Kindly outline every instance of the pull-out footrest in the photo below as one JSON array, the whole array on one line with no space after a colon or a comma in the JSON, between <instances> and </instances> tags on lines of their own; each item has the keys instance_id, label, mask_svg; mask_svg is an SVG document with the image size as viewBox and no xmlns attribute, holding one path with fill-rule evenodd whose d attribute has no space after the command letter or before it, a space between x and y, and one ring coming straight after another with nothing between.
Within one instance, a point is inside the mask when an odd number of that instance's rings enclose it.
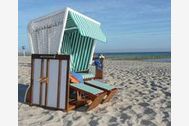
<instances>
[{"instance_id":1,"label":"pull-out footrest","mask_svg":"<svg viewBox=\"0 0 189 126\"><path fill-rule=\"evenodd\" d=\"M105 96L106 96L107 92L104 91L94 87L81 83L76 84L72 83L71 85L70 83L70 87L73 91L74 89L78 94L78 92L86 94L89 100L91 100L91 102L88 106L88 109L86 110L90 110L94 108L100 104ZM82 98L78 98L77 96L77 100L80 101L81 99Z\"/></svg>"},{"instance_id":2,"label":"pull-out footrest","mask_svg":"<svg viewBox=\"0 0 189 126\"><path fill-rule=\"evenodd\" d=\"M101 90L103 90L107 92L107 96L103 101L103 103L110 101L110 100L117 92L117 88L113 88L113 87L106 83L101 82L96 80L88 80L90 81L85 81L85 85L86 84L90 86L92 86Z\"/></svg>"}]
</instances>

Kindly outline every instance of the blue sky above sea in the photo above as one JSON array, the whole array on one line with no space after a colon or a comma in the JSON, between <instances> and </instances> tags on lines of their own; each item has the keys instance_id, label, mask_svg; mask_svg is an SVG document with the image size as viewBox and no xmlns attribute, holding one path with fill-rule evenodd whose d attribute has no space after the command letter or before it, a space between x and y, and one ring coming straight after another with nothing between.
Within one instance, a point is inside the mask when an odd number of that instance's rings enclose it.
<instances>
[{"instance_id":1,"label":"blue sky above sea","mask_svg":"<svg viewBox=\"0 0 189 126\"><path fill-rule=\"evenodd\" d=\"M101 22L103 31L104 31L107 37L107 43L103 43L97 42L96 48L96 52L149 52L170 51L171 45L171 0L107 0L102 0L94 1L90 0L86 1L82 0L73 1L57 0L19 0L18 13L19 11L18 20L19 18L18 31L18 45L20 50L22 44L26 45L27 50L28 49L27 26L29 21L38 17L45 15L54 11L62 10L66 7L72 8L100 22Z\"/></svg>"}]
</instances>

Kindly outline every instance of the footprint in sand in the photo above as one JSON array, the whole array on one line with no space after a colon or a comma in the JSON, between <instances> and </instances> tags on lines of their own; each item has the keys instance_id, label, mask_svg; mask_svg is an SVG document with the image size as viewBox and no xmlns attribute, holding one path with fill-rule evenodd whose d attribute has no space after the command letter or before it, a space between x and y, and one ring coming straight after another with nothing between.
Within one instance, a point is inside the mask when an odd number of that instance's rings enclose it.
<instances>
[{"instance_id":1,"label":"footprint in sand","mask_svg":"<svg viewBox=\"0 0 189 126\"><path fill-rule=\"evenodd\" d=\"M89 122L90 126L97 126L99 124L98 121L99 120L92 120Z\"/></svg>"},{"instance_id":2,"label":"footprint in sand","mask_svg":"<svg viewBox=\"0 0 189 126\"><path fill-rule=\"evenodd\" d=\"M142 120L141 122L141 126L155 126L157 125L152 122L148 120Z\"/></svg>"},{"instance_id":3,"label":"footprint in sand","mask_svg":"<svg viewBox=\"0 0 189 126\"><path fill-rule=\"evenodd\" d=\"M145 108L144 113L145 114L152 115L150 116L155 116L157 114L153 109L149 108Z\"/></svg>"},{"instance_id":4,"label":"footprint in sand","mask_svg":"<svg viewBox=\"0 0 189 126\"><path fill-rule=\"evenodd\" d=\"M113 117L108 121L112 122L116 122L117 120L117 118Z\"/></svg>"},{"instance_id":5,"label":"footprint in sand","mask_svg":"<svg viewBox=\"0 0 189 126\"><path fill-rule=\"evenodd\" d=\"M137 104L141 106L143 107L145 107L149 106L149 104L145 102Z\"/></svg>"},{"instance_id":6,"label":"footprint in sand","mask_svg":"<svg viewBox=\"0 0 189 126\"><path fill-rule=\"evenodd\" d=\"M125 121L131 118L131 117L126 114L127 113L122 113L120 118L122 123L125 123Z\"/></svg>"}]
</instances>

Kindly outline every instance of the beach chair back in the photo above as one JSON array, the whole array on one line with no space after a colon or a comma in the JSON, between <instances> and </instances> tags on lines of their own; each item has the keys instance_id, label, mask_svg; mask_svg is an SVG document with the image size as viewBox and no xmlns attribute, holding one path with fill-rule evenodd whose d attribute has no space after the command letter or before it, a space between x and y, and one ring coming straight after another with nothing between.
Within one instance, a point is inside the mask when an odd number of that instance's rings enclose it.
<instances>
[{"instance_id":1,"label":"beach chair back","mask_svg":"<svg viewBox=\"0 0 189 126\"><path fill-rule=\"evenodd\" d=\"M32 105L36 105L40 106L54 109L67 110L69 105L69 81L68 77L69 73L69 64L70 56L68 55L61 55L37 54L33 54L32 57L31 78L31 84L30 89L31 89L28 94L29 96L29 100L28 102Z\"/></svg>"},{"instance_id":2,"label":"beach chair back","mask_svg":"<svg viewBox=\"0 0 189 126\"><path fill-rule=\"evenodd\" d=\"M71 56L70 63L70 70L74 72L86 71L89 70L89 65L92 59L92 54L94 53L94 49L95 45L94 39L87 37L81 35L78 30L74 30L76 31L67 31L65 32L63 41L61 51L62 54L67 54Z\"/></svg>"}]
</instances>

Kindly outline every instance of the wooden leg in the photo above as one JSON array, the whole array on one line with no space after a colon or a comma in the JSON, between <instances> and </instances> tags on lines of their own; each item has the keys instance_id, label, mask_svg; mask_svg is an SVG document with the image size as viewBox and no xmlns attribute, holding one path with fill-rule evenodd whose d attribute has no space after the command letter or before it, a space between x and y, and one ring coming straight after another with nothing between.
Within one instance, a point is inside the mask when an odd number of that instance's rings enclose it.
<instances>
[{"instance_id":1,"label":"wooden leg","mask_svg":"<svg viewBox=\"0 0 189 126\"><path fill-rule=\"evenodd\" d=\"M76 106L79 107L86 104L87 103L86 99L83 99L81 95L81 92L77 91L76 90L77 100Z\"/></svg>"},{"instance_id":2,"label":"wooden leg","mask_svg":"<svg viewBox=\"0 0 189 126\"><path fill-rule=\"evenodd\" d=\"M104 103L109 102L112 98L117 92L117 89L114 89L108 93L106 99L105 99L101 102Z\"/></svg>"},{"instance_id":3,"label":"wooden leg","mask_svg":"<svg viewBox=\"0 0 189 126\"><path fill-rule=\"evenodd\" d=\"M77 101L80 101L82 99L81 96L80 92L78 91L76 91L77 99Z\"/></svg>"},{"instance_id":4,"label":"wooden leg","mask_svg":"<svg viewBox=\"0 0 189 126\"><path fill-rule=\"evenodd\" d=\"M92 102L89 106L87 110L89 111L90 110L94 108L99 105L102 101L104 97L106 94L106 92L104 92L104 93L100 95L95 97Z\"/></svg>"}]
</instances>

